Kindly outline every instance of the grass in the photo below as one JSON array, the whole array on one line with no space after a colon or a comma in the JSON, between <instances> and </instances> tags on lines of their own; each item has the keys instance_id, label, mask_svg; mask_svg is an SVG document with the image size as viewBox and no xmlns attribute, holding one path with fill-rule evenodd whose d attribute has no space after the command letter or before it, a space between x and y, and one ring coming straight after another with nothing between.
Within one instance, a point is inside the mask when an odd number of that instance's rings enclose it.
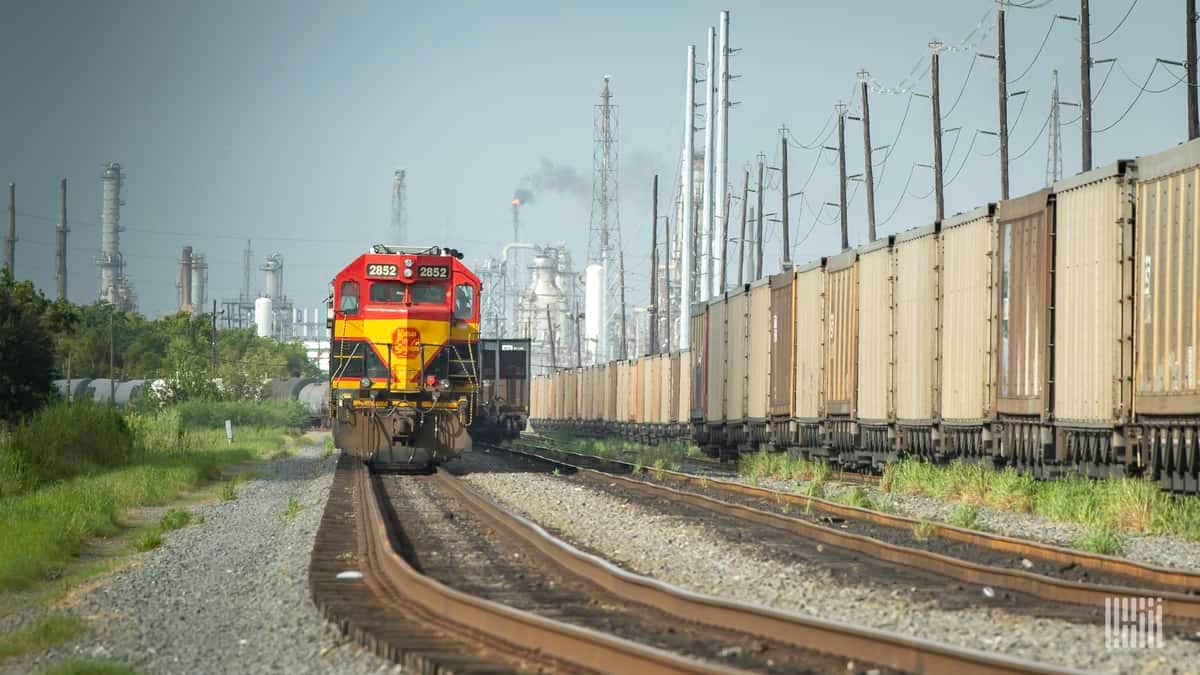
<instances>
[{"instance_id":1,"label":"grass","mask_svg":"<svg viewBox=\"0 0 1200 675\"><path fill-rule=\"evenodd\" d=\"M920 541L924 541L933 538L936 534L936 526L931 521L922 519L911 527L914 538Z\"/></svg>"},{"instance_id":2,"label":"grass","mask_svg":"<svg viewBox=\"0 0 1200 675\"><path fill-rule=\"evenodd\" d=\"M829 478L832 472L830 465L823 461L814 461L784 453L770 453L761 449L759 452L741 456L738 467L739 475L756 484L765 479L784 481L792 481L808 483L810 488L815 485L819 489ZM819 496L814 493L809 496Z\"/></svg>"},{"instance_id":3,"label":"grass","mask_svg":"<svg viewBox=\"0 0 1200 675\"><path fill-rule=\"evenodd\" d=\"M335 444L332 438L326 437L324 440L324 447L322 455L322 459L328 459L334 452L336 448Z\"/></svg>"},{"instance_id":4,"label":"grass","mask_svg":"<svg viewBox=\"0 0 1200 675\"><path fill-rule=\"evenodd\" d=\"M191 521L191 513L182 509L170 509L164 514L160 520L159 526L163 531L167 531L180 529L188 525Z\"/></svg>"},{"instance_id":5,"label":"grass","mask_svg":"<svg viewBox=\"0 0 1200 675\"><path fill-rule=\"evenodd\" d=\"M618 438L584 438L561 433L548 434L556 447L564 451L593 455L632 462L637 470L647 467L672 470L679 470L684 460L690 457L701 457L704 453L696 446L686 442L673 441L652 445L648 445Z\"/></svg>"},{"instance_id":6,"label":"grass","mask_svg":"<svg viewBox=\"0 0 1200 675\"><path fill-rule=\"evenodd\" d=\"M238 439L239 429L247 428L275 427L298 430L307 427L309 417L306 408L297 401L216 401L196 400L182 403L176 406L185 427L224 430L225 420L230 420L234 428L234 439Z\"/></svg>"},{"instance_id":7,"label":"grass","mask_svg":"<svg viewBox=\"0 0 1200 675\"><path fill-rule=\"evenodd\" d=\"M222 486L220 494L222 500L227 501L231 501L236 500L238 496L237 489L237 484L233 481L228 481Z\"/></svg>"},{"instance_id":8,"label":"grass","mask_svg":"<svg viewBox=\"0 0 1200 675\"><path fill-rule=\"evenodd\" d=\"M84 631L84 623L73 614L54 612L43 616L29 625L10 633L0 635L0 659L20 656L35 652L40 652L73 639Z\"/></svg>"},{"instance_id":9,"label":"grass","mask_svg":"<svg viewBox=\"0 0 1200 675\"><path fill-rule=\"evenodd\" d=\"M304 508L302 503L293 496L289 496L287 505L284 512L284 516L289 519L293 518Z\"/></svg>"},{"instance_id":10,"label":"grass","mask_svg":"<svg viewBox=\"0 0 1200 675\"><path fill-rule=\"evenodd\" d=\"M63 662L45 671L42 675L136 675L136 670L124 664L114 661L94 659L76 659Z\"/></svg>"},{"instance_id":11,"label":"grass","mask_svg":"<svg viewBox=\"0 0 1200 675\"><path fill-rule=\"evenodd\" d=\"M1176 535L1200 541L1200 498L1168 495L1152 482L1128 477L1098 480L1071 475L1052 481L1038 481L1011 468L1000 470L974 464L957 462L942 466L906 459L886 467L881 485L884 490L921 495L961 503L950 519L956 526L975 527L979 507L1036 514L1054 520L1081 524L1091 528L1081 540L1087 550L1110 549L1121 546L1110 535L1141 534Z\"/></svg>"},{"instance_id":12,"label":"grass","mask_svg":"<svg viewBox=\"0 0 1200 675\"><path fill-rule=\"evenodd\" d=\"M1101 525L1090 527L1079 537L1073 543L1076 548L1094 553L1108 555L1121 555L1124 551L1124 539L1120 534L1109 528Z\"/></svg>"},{"instance_id":13,"label":"grass","mask_svg":"<svg viewBox=\"0 0 1200 675\"><path fill-rule=\"evenodd\" d=\"M955 506L948 519L949 523L958 527L966 529L981 529L978 523L979 513L979 509L973 505L965 504L959 504Z\"/></svg>"},{"instance_id":14,"label":"grass","mask_svg":"<svg viewBox=\"0 0 1200 675\"><path fill-rule=\"evenodd\" d=\"M143 552L152 550L160 546L162 542L161 530L157 528L148 528L137 537L134 542L135 549Z\"/></svg>"},{"instance_id":15,"label":"grass","mask_svg":"<svg viewBox=\"0 0 1200 675\"><path fill-rule=\"evenodd\" d=\"M215 430L189 431L183 434L187 442L179 442L180 436L168 432L165 437L177 439L167 448L152 448L139 441L135 446L131 462L124 466L109 468L93 466L83 468L79 475L51 482L21 493L0 497L0 591L25 588L59 570L80 551L86 538L110 536L122 531L124 511L130 507L161 505L173 500L182 492L221 475L220 467L267 456L279 448L283 440L281 431L246 429L238 436L235 445L227 445L223 433ZM152 544L153 536L141 534L145 546Z\"/></svg>"},{"instance_id":16,"label":"grass","mask_svg":"<svg viewBox=\"0 0 1200 675\"><path fill-rule=\"evenodd\" d=\"M82 472L126 464L135 452L134 433L119 412L113 407L85 403L73 405L57 402L38 411L0 440L0 497L26 492L46 483L67 478Z\"/></svg>"}]
</instances>

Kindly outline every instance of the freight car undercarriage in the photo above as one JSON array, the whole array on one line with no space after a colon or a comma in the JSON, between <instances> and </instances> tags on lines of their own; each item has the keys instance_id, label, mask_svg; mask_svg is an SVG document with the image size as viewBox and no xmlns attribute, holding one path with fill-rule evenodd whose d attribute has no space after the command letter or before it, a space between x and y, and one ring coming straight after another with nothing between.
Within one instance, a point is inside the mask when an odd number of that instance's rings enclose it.
<instances>
[{"instance_id":1,"label":"freight car undercarriage","mask_svg":"<svg viewBox=\"0 0 1200 675\"><path fill-rule=\"evenodd\" d=\"M854 422L842 417L822 421L773 419L769 424L651 424L534 419L530 423L538 430L564 431L587 437L619 437L650 445L673 441L689 441L698 444L709 457L732 459L747 451L796 452L807 459L828 461L841 469L878 472L888 463L910 458L940 464L959 460L995 468L1011 467L1045 481L1067 476L1098 478L1138 476L1158 482L1164 491L1200 495L1200 418L1142 418L1139 423L1115 431L1112 427L1048 425L1036 418L1002 417L993 423L980 420L944 422L937 426Z\"/></svg>"}]
</instances>

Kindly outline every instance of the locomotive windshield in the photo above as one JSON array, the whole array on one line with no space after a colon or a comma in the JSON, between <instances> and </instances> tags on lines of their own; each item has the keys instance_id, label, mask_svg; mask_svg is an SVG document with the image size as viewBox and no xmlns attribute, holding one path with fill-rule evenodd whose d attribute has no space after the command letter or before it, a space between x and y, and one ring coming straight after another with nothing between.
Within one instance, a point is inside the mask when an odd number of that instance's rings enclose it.
<instances>
[{"instance_id":1,"label":"locomotive windshield","mask_svg":"<svg viewBox=\"0 0 1200 675\"><path fill-rule=\"evenodd\" d=\"M443 305L446 301L446 286L442 284L426 283L416 283L411 286L411 302L414 304L428 304Z\"/></svg>"},{"instance_id":2,"label":"locomotive windshield","mask_svg":"<svg viewBox=\"0 0 1200 675\"><path fill-rule=\"evenodd\" d=\"M371 284L369 296L372 303L401 303L405 301L405 284L395 281L376 281Z\"/></svg>"}]
</instances>

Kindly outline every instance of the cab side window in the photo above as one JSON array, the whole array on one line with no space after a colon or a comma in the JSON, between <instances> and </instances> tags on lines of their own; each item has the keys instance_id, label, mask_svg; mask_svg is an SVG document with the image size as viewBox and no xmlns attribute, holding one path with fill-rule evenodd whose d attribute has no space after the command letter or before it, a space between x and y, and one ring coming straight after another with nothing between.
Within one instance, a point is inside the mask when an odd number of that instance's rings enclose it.
<instances>
[{"instance_id":1,"label":"cab side window","mask_svg":"<svg viewBox=\"0 0 1200 675\"><path fill-rule=\"evenodd\" d=\"M359 284L354 281L347 281L342 283L340 294L339 311L348 314L357 314L359 307Z\"/></svg>"},{"instance_id":2,"label":"cab side window","mask_svg":"<svg viewBox=\"0 0 1200 675\"><path fill-rule=\"evenodd\" d=\"M454 319L470 320L474 317L475 303L475 290L473 286L466 284L455 287L454 304Z\"/></svg>"}]
</instances>

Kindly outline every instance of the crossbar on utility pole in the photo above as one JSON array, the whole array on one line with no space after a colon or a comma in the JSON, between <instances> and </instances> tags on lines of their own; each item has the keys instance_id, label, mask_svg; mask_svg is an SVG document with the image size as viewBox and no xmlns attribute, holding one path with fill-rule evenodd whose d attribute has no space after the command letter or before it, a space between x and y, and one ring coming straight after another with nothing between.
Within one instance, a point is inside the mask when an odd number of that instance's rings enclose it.
<instances>
[{"instance_id":1,"label":"crossbar on utility pole","mask_svg":"<svg viewBox=\"0 0 1200 675\"><path fill-rule=\"evenodd\" d=\"M940 107L939 62L939 53L944 44L934 39L929 44L931 51L931 87L934 157L934 170L936 209L935 215L937 223L944 219L943 167L941 116Z\"/></svg>"},{"instance_id":2,"label":"crossbar on utility pole","mask_svg":"<svg viewBox=\"0 0 1200 675\"><path fill-rule=\"evenodd\" d=\"M658 174L654 174L652 182L651 246L650 298L648 308L650 353L656 355L659 351L657 338L658 313L657 309L658 303L658 245L657 241L658 227Z\"/></svg>"},{"instance_id":3,"label":"crossbar on utility pole","mask_svg":"<svg viewBox=\"0 0 1200 675\"><path fill-rule=\"evenodd\" d=\"M1091 78L1090 21L1089 0L1080 0L1080 14L1079 18L1081 51L1080 60L1081 86L1080 105L1081 109L1082 155L1082 171L1089 171L1092 167L1092 111Z\"/></svg>"}]
</instances>

